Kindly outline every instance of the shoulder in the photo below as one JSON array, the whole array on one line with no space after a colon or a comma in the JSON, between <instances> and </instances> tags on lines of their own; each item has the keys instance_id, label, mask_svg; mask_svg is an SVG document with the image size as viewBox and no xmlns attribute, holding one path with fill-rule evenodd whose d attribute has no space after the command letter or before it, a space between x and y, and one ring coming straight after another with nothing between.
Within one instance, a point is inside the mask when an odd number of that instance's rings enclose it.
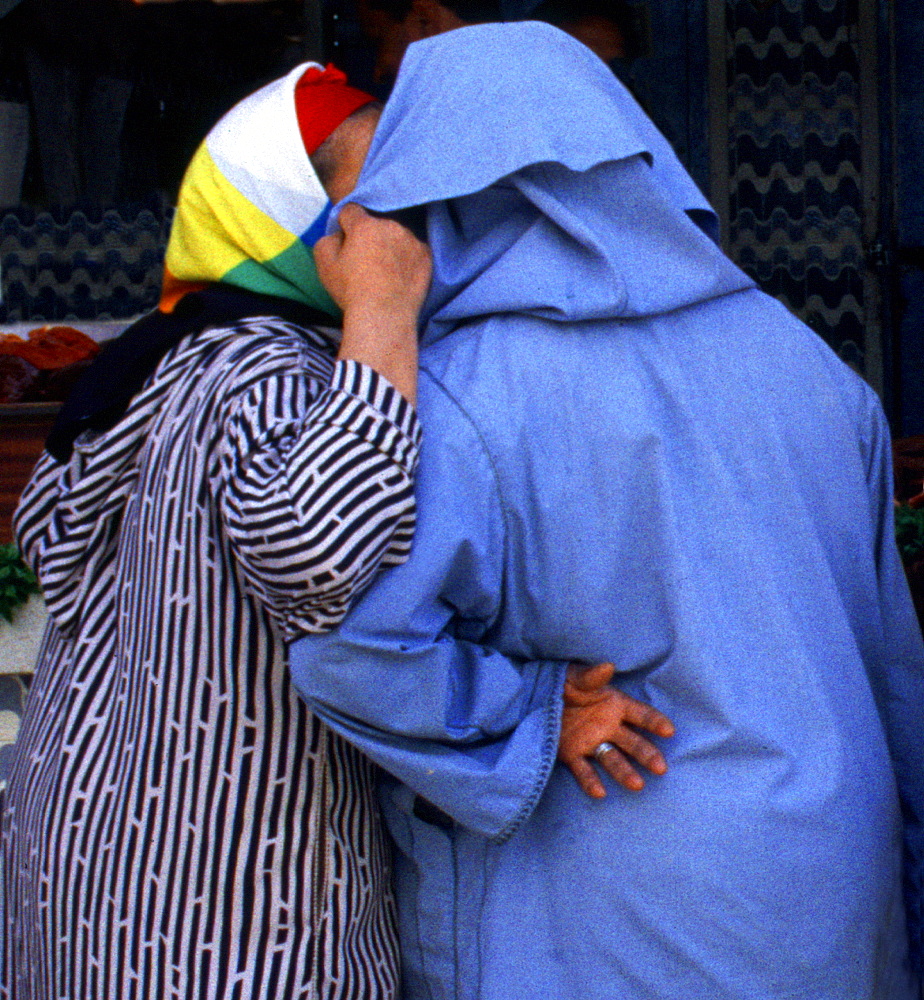
<instances>
[{"instance_id":1,"label":"shoulder","mask_svg":"<svg viewBox=\"0 0 924 1000\"><path fill-rule=\"evenodd\" d=\"M561 404L562 385L569 371L578 376L582 368L590 364L593 356L582 330L536 317L500 315L466 325L422 350L418 404L426 438L430 436L434 410L441 420L451 418L450 410L456 410L455 422L467 421L493 450L516 446L526 428L553 419Z\"/></svg>"},{"instance_id":2,"label":"shoulder","mask_svg":"<svg viewBox=\"0 0 924 1000\"><path fill-rule=\"evenodd\" d=\"M275 317L247 317L232 324L209 328L186 339L178 347L173 357L165 360L169 364L188 364L192 369L201 373L214 368L223 368L230 376L249 369L264 369L270 371L283 367L294 367L328 377L333 367L335 348L328 336L320 329L299 326Z\"/></svg>"},{"instance_id":3,"label":"shoulder","mask_svg":"<svg viewBox=\"0 0 924 1000\"><path fill-rule=\"evenodd\" d=\"M334 346L322 331L295 325L275 317L246 317L238 322L209 328L186 338L163 359L148 388L149 392L162 385L181 406L213 410L216 404L224 404L217 416L227 418L227 406L265 385L282 380L298 379L309 383L309 394L314 395L329 381L334 365Z\"/></svg>"}]
</instances>

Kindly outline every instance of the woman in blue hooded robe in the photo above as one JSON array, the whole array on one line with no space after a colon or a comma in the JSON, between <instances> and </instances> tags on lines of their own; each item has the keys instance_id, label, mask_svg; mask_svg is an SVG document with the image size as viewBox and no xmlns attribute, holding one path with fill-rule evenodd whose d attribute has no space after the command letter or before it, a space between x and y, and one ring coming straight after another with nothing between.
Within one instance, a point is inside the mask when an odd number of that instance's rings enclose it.
<instances>
[{"instance_id":1,"label":"woman in blue hooded robe","mask_svg":"<svg viewBox=\"0 0 924 1000\"><path fill-rule=\"evenodd\" d=\"M382 577L334 634L300 640L290 649L294 682L321 716L390 772L381 799L397 846L406 1000L912 1000L919 958L924 762L924 649L894 545L888 431L876 395L811 332L731 264L708 236L712 215L668 147L602 63L575 41L543 24L470 27L411 46L352 199L382 213L424 205L435 270L422 339L419 409L428 432L417 483L418 529L410 562ZM557 760L564 672L570 659L614 662L619 686L672 718L677 734L664 748L670 770L636 795L612 784L604 800L589 799Z\"/></svg>"}]
</instances>

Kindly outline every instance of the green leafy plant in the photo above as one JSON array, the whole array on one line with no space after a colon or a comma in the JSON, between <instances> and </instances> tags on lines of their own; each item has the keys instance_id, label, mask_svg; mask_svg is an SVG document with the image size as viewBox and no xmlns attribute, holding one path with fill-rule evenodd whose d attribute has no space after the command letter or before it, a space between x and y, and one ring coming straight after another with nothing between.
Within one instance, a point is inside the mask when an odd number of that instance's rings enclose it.
<instances>
[{"instance_id":1,"label":"green leafy plant","mask_svg":"<svg viewBox=\"0 0 924 1000\"><path fill-rule=\"evenodd\" d=\"M915 509L906 505L900 505L895 507L895 519L896 539L903 562L908 565L924 558L924 508Z\"/></svg>"},{"instance_id":2,"label":"green leafy plant","mask_svg":"<svg viewBox=\"0 0 924 1000\"><path fill-rule=\"evenodd\" d=\"M0 545L0 615L9 622L13 621L14 611L27 602L31 595L39 592L39 587L33 573L24 563L15 545Z\"/></svg>"}]
</instances>

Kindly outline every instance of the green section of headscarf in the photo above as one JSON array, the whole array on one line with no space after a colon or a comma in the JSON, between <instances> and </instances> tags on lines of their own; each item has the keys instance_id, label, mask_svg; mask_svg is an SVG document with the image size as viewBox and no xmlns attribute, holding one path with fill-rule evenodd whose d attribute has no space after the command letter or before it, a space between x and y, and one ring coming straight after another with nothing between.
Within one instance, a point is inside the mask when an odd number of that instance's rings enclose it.
<instances>
[{"instance_id":1,"label":"green section of headscarf","mask_svg":"<svg viewBox=\"0 0 924 1000\"><path fill-rule=\"evenodd\" d=\"M245 260L225 274L221 281L259 293L287 298L314 306L330 314L333 319L339 322L342 314L321 283L316 270L312 251L298 240L276 257L262 264L252 260Z\"/></svg>"}]
</instances>

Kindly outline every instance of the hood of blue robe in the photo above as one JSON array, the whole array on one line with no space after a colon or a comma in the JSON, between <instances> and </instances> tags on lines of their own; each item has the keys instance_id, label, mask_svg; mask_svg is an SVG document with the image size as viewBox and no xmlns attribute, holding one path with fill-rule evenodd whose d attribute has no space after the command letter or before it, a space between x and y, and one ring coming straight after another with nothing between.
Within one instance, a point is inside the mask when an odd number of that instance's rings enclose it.
<instances>
[{"instance_id":1,"label":"hood of blue robe","mask_svg":"<svg viewBox=\"0 0 924 1000\"><path fill-rule=\"evenodd\" d=\"M569 323L587 319L630 318L660 314L748 287L752 282L718 250L716 216L671 149L622 84L595 54L564 32L541 22L475 25L410 46L355 190L348 200L385 214L426 206L426 232L434 257L434 280L423 313L423 343L431 342L469 319L500 313L518 313ZM459 89L445 87L446 79L459 79Z\"/></svg>"}]
</instances>

